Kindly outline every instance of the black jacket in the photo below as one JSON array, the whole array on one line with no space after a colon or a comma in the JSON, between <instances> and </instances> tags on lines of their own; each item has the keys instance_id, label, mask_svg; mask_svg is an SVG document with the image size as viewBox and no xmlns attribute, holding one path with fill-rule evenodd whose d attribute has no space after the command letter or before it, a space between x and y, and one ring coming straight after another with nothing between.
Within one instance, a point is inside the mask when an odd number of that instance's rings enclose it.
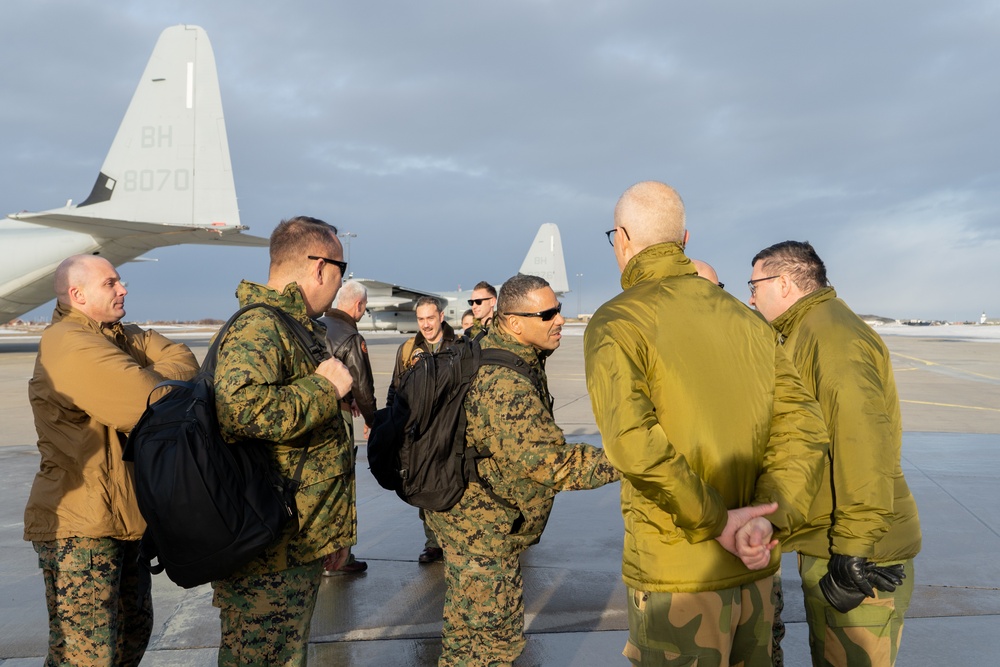
<instances>
[{"instance_id":1,"label":"black jacket","mask_svg":"<svg viewBox=\"0 0 1000 667\"><path fill-rule=\"evenodd\" d=\"M353 398L367 425L372 427L376 408L373 376L365 340L358 331L356 322L347 314L337 309L332 309L328 315L319 319L326 327L326 342L331 355L346 365L353 380L352 390L344 399L349 402Z\"/></svg>"},{"instance_id":2,"label":"black jacket","mask_svg":"<svg viewBox=\"0 0 1000 667\"><path fill-rule=\"evenodd\" d=\"M392 405L399 379L405 371L409 369L421 354L432 352L422 333L418 332L414 337L401 344L397 351L396 360L393 376L387 394L387 407ZM439 351L449 347L456 341L456 334L453 328L446 322L442 322L442 329L443 335Z\"/></svg>"}]
</instances>

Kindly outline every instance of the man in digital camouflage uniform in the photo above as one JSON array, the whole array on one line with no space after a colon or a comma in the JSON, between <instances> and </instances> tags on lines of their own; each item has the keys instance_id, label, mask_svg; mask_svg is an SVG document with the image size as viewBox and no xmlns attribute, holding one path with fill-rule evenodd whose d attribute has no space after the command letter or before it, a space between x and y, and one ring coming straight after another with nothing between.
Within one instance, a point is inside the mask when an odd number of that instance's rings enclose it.
<instances>
[{"instance_id":1,"label":"man in digital camouflage uniform","mask_svg":"<svg viewBox=\"0 0 1000 667\"><path fill-rule=\"evenodd\" d=\"M711 281L700 277L683 250L688 239L683 204L677 192L662 182L642 182L626 190L614 209L614 228L607 232L621 275L622 292L600 307L588 324L584 339L587 385L607 456L622 473L621 509L625 526L622 572L628 595L629 637L623 655L643 666L684 664L766 666L771 665L772 578L781 560L772 535L783 538L803 522L819 485L828 440L821 413L765 321ZM736 525L763 531L766 542L758 560L747 559L730 538Z\"/></svg>"},{"instance_id":2,"label":"man in digital camouflage uniform","mask_svg":"<svg viewBox=\"0 0 1000 667\"><path fill-rule=\"evenodd\" d=\"M841 300L828 282L825 265L808 242L786 241L762 250L752 260L750 303L775 327L808 389L816 396L825 417L831 440L827 465L808 523L795 532L782 548L798 552L813 665L888 667L894 665L913 588L913 560L921 548L921 532L917 508L900 466L902 431L899 402L889 352L879 335Z\"/></svg>"},{"instance_id":3,"label":"man in digital camouflage uniform","mask_svg":"<svg viewBox=\"0 0 1000 667\"><path fill-rule=\"evenodd\" d=\"M215 378L216 400L220 427L227 440L257 439L272 442L275 465L285 477L293 477L303 447L309 447L296 499L299 517L272 546L227 579L212 582L215 606L220 608L222 639L219 654L219 665L305 665L310 623L326 556L337 554L328 565L338 568L356 540L355 484L353 451L340 410L341 399L352 389L352 377L344 364L332 357L317 365L275 315L264 309L251 309L235 321L220 346ZM346 269L336 228L315 218L300 217L280 222L270 237L270 267L267 285L242 281L237 290L240 306L263 302L280 308L305 325L322 346L326 331L313 319L329 309Z\"/></svg>"},{"instance_id":4,"label":"man in digital camouflage uniform","mask_svg":"<svg viewBox=\"0 0 1000 667\"><path fill-rule=\"evenodd\" d=\"M154 386L164 380L189 380L198 370L197 360L185 345L172 342L156 332L121 322L127 291L114 267L105 258L81 254L62 261L55 273L56 308L50 325L43 331L28 393L38 435L40 470L33 482L24 517L24 537L34 545L43 574L49 618L49 647L46 665L130 667L140 664L153 627L150 574L138 563L138 548L146 525L136 504L132 466L121 459L125 437L142 415Z\"/></svg>"},{"instance_id":5,"label":"man in digital camouflage uniform","mask_svg":"<svg viewBox=\"0 0 1000 667\"><path fill-rule=\"evenodd\" d=\"M472 481L459 502L447 512L427 512L428 520L445 549L446 594L440 666L510 665L522 652L525 644L520 553L540 539L557 491L596 488L619 478L600 448L585 444L568 444L554 419L542 360L560 345L563 320L556 295L543 278L518 274L504 284L499 295L498 312L488 334L481 340L481 347L508 350L522 359L538 374L539 386L517 371L497 365L482 365L465 399L467 444L491 456L477 461L481 482Z\"/></svg>"}]
</instances>

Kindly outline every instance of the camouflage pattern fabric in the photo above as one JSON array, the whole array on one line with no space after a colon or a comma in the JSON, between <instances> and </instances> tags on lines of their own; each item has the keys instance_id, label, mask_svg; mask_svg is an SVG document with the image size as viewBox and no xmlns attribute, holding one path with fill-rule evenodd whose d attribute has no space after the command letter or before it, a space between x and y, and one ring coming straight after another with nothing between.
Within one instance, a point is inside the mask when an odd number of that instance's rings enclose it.
<instances>
[{"instance_id":1,"label":"camouflage pattern fabric","mask_svg":"<svg viewBox=\"0 0 1000 667\"><path fill-rule=\"evenodd\" d=\"M223 582L213 582L214 594L213 605L220 608L222 636L218 659L219 667L250 665L300 667L306 665L310 624L313 615L322 573L322 559L307 565L279 572L230 579Z\"/></svg>"},{"instance_id":2,"label":"camouflage pattern fabric","mask_svg":"<svg viewBox=\"0 0 1000 667\"><path fill-rule=\"evenodd\" d=\"M690 665L700 667L728 667L733 664L748 667L767 667L771 665L771 653L773 606L771 600L771 577L728 589L698 593L646 592L628 588L629 639L622 654L634 664L646 667Z\"/></svg>"},{"instance_id":3,"label":"camouflage pattern fabric","mask_svg":"<svg viewBox=\"0 0 1000 667\"><path fill-rule=\"evenodd\" d=\"M782 580L781 577L781 567L773 577L772 594L772 601L774 605L774 616L772 634L772 663L773 667L784 667L784 661L783 650L781 647L781 642L784 638L786 631L784 622L782 618L782 613L784 609Z\"/></svg>"},{"instance_id":4,"label":"camouflage pattern fabric","mask_svg":"<svg viewBox=\"0 0 1000 667\"><path fill-rule=\"evenodd\" d=\"M441 548L434 532L428 524L425 511L420 508L418 515L423 525L423 529L425 536L425 541L424 548Z\"/></svg>"},{"instance_id":5,"label":"camouflage pattern fabric","mask_svg":"<svg viewBox=\"0 0 1000 667\"><path fill-rule=\"evenodd\" d=\"M541 361L533 348L522 346L496 326L481 341L483 348L495 347L512 351L538 370L545 388L544 398L528 378L514 370L492 365L481 367L465 399L468 445L490 456L478 462L479 475L493 492L478 483L471 483L460 501L447 512L425 512L428 523L445 551L447 586L442 643L443 650L439 665L508 665L523 651L523 609L519 554L540 539L557 491L595 488L620 478L601 449L585 444L568 444L553 418Z\"/></svg>"},{"instance_id":6,"label":"camouflage pattern fabric","mask_svg":"<svg viewBox=\"0 0 1000 667\"><path fill-rule=\"evenodd\" d=\"M260 439L271 442L276 466L285 477L293 477L303 446L309 447L296 500L299 513L299 528L291 524L281 538L235 575L279 571L304 565L356 542L355 474L354 445L349 438L335 389L328 380L314 373L316 362L295 342L276 316L263 309L252 309L236 320L220 346L215 378L216 400L220 427L227 440ZM259 284L242 281L238 290L241 305L264 302L282 309L309 327L318 343L325 345L325 329L307 316L306 307L298 288L293 282L281 293Z\"/></svg>"},{"instance_id":7,"label":"camouflage pattern fabric","mask_svg":"<svg viewBox=\"0 0 1000 667\"><path fill-rule=\"evenodd\" d=\"M458 549L450 549L445 546L445 575L446 589L443 619L443 649L439 667L470 667L510 665L523 651L525 643L524 633L523 585L518 554L494 557L473 555Z\"/></svg>"},{"instance_id":8,"label":"camouflage pattern fabric","mask_svg":"<svg viewBox=\"0 0 1000 667\"><path fill-rule=\"evenodd\" d=\"M43 571L49 620L49 649L45 663L47 667L66 665L77 667L101 666L132 667L139 664L145 652L153 626L150 574L138 564L138 541L125 541L109 538L67 538L57 540L32 543L38 555L39 566Z\"/></svg>"},{"instance_id":9,"label":"camouflage pattern fabric","mask_svg":"<svg viewBox=\"0 0 1000 667\"><path fill-rule=\"evenodd\" d=\"M895 662L902 634L905 614L910 603L914 585L914 568L912 559L877 563L884 566L903 563L906 579L894 592L875 591L877 598L866 598L860 606L846 613L838 612L828 603L819 587L819 580L828 570L828 560L804 555L799 555L799 565L805 602L812 662L813 666L848 667L891 667Z\"/></svg>"}]
</instances>

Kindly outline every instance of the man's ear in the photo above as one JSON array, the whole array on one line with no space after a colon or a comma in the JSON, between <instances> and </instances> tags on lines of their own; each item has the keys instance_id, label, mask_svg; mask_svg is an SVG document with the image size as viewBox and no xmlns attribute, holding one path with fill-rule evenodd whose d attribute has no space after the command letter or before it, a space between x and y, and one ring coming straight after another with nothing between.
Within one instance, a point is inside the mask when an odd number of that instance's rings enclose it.
<instances>
[{"instance_id":1,"label":"man's ear","mask_svg":"<svg viewBox=\"0 0 1000 667\"><path fill-rule=\"evenodd\" d=\"M81 304L81 305L86 303L86 297L82 289L78 286L74 286L69 288L68 293L71 303L76 304Z\"/></svg>"}]
</instances>

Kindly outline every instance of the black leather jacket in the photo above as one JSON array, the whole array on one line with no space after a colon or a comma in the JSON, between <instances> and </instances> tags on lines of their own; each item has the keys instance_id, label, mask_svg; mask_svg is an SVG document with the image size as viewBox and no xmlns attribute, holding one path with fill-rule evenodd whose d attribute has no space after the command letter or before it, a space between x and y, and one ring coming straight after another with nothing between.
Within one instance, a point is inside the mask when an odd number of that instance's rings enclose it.
<instances>
[{"instance_id":1,"label":"black leather jacket","mask_svg":"<svg viewBox=\"0 0 1000 667\"><path fill-rule=\"evenodd\" d=\"M346 313L334 308L328 315L319 319L326 327L326 335L327 345L331 355L346 365L353 380L352 390L345 399L348 403L353 397L367 425L372 427L376 408L373 376L365 340L358 331L356 321Z\"/></svg>"}]
</instances>

